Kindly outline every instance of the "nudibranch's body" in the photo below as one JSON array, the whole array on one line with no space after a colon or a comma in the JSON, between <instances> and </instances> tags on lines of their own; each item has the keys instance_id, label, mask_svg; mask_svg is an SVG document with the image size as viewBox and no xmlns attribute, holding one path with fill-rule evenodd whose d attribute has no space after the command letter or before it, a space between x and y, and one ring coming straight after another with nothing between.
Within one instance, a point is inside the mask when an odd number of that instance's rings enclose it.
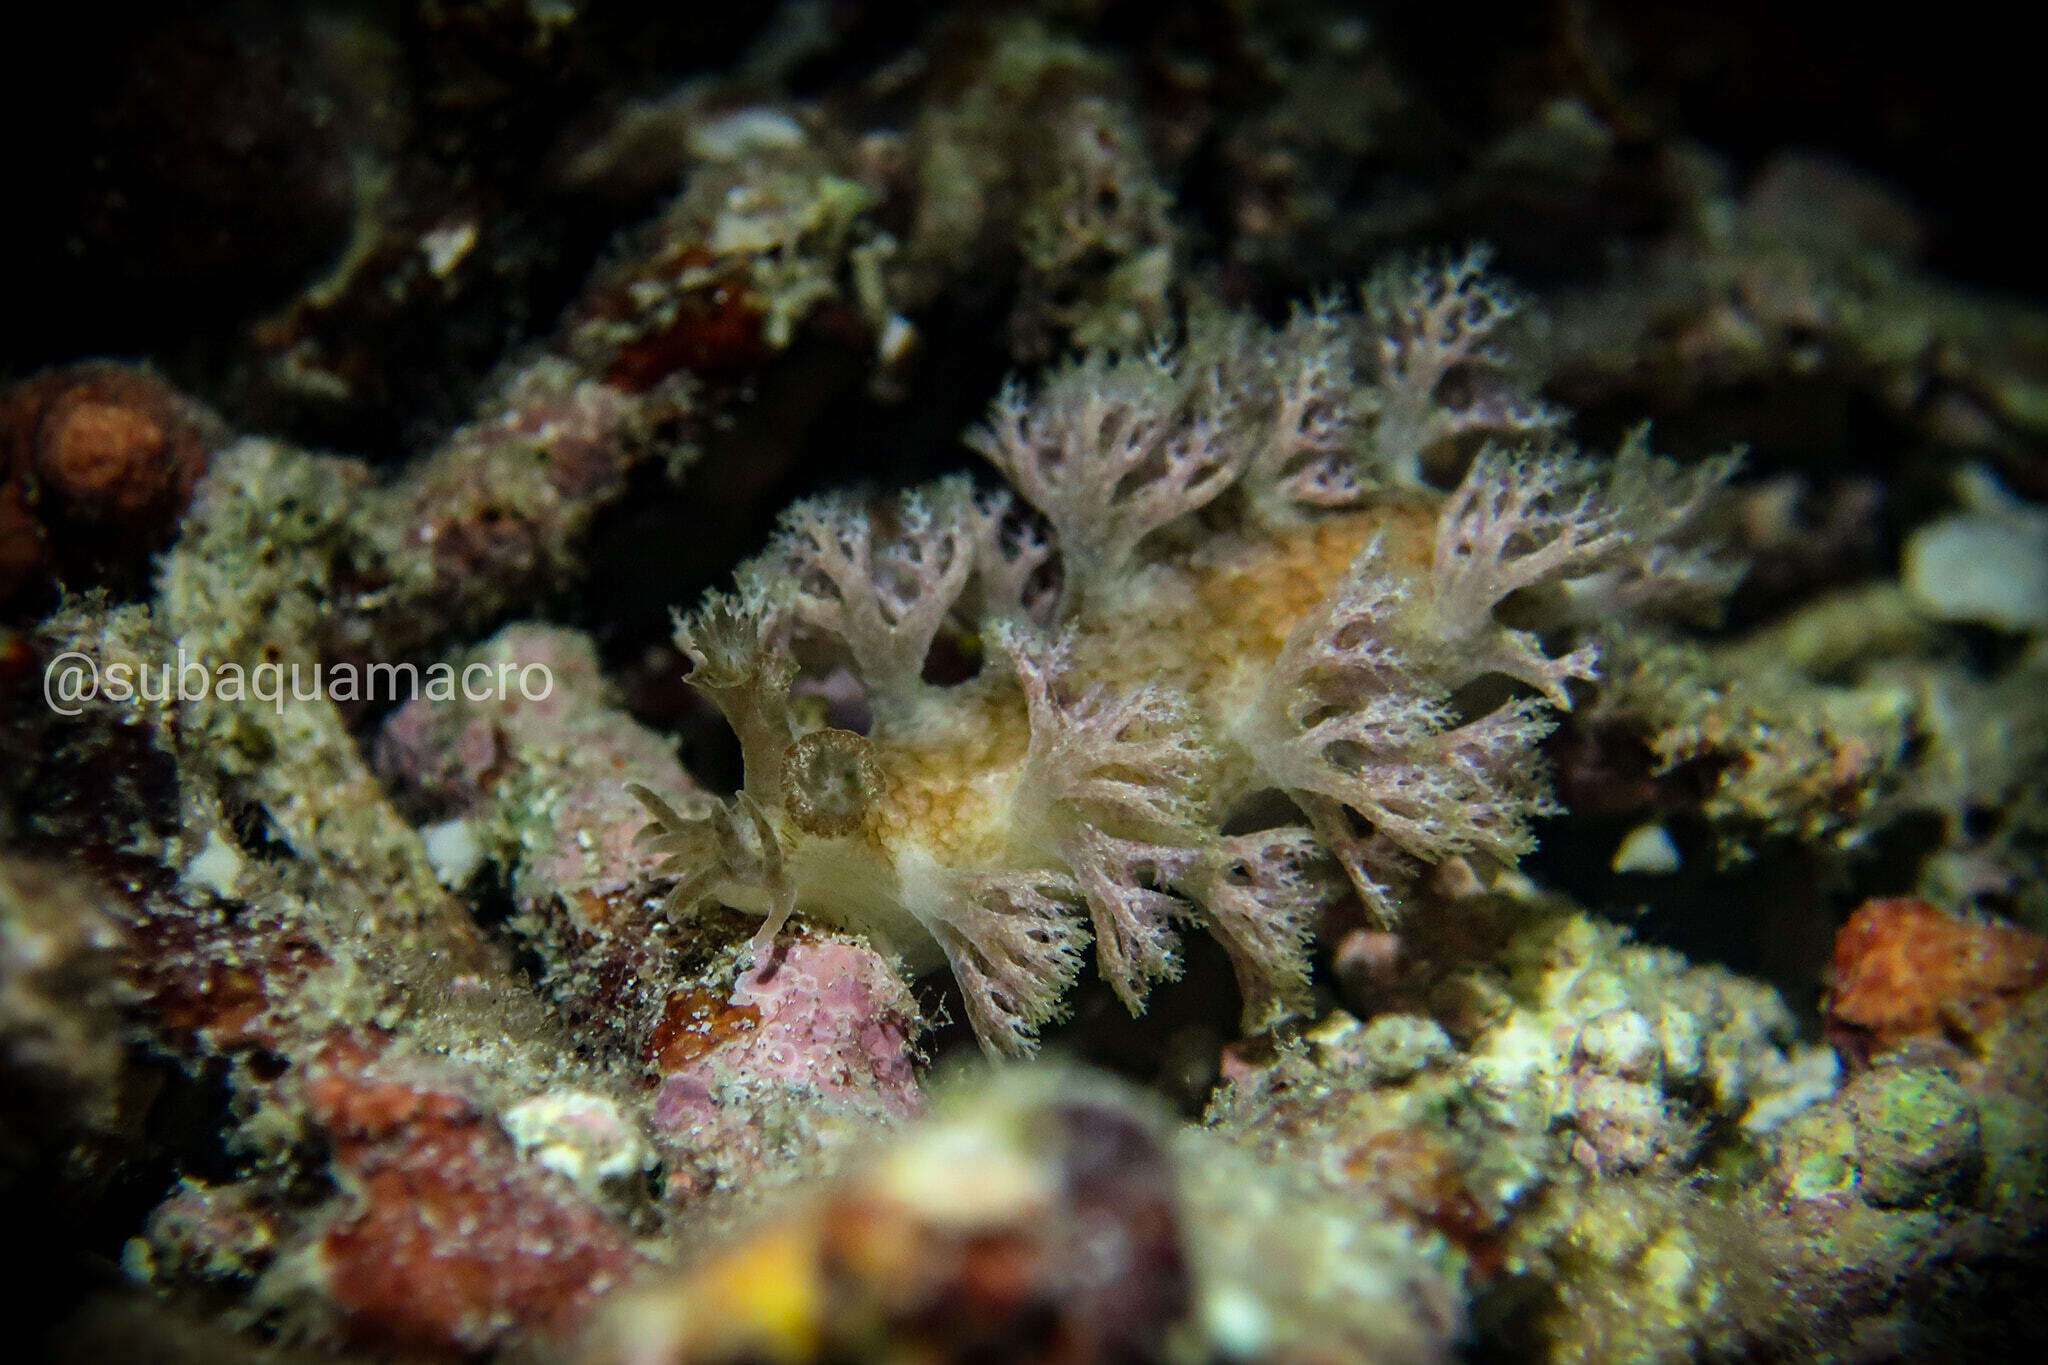
<instances>
[{"instance_id":1,"label":"nudibranch's body","mask_svg":"<svg viewBox=\"0 0 2048 1365\"><path fill-rule=\"evenodd\" d=\"M1030 400L1013 387L972 439L1045 520L1048 536L1021 519L1009 498L950 480L873 511L847 498L798 505L772 548L679 628L695 685L723 709L744 747L745 787L731 802L683 816L647 795L681 903L710 897L764 915L763 944L791 913L875 937L919 970L949 964L985 1046L1019 1052L1058 1010L1092 936L1101 972L1134 1011L1174 965L1179 921L1199 922L1230 952L1253 1026L1301 1002L1317 916L1347 885L1384 917L1413 870L1457 855L1513 860L1548 798L1535 746L1571 681L1594 676L1591 646L1556 655L1495 615L1511 593L1558 627L1725 583L1716 565L1673 546L1727 466L1684 472L1630 445L1604 469L1550 444L1513 454L1487 445L1449 495L1421 484L1423 456L1463 437L1542 435L1555 419L1505 388L1482 341L1507 312L1467 263L1368 291L1369 322L1305 312L1275 334L1238 322L1199 326L1178 356L1084 361L1059 372ZM858 684L866 733L809 720L791 692L802 672ZM940 636L982 652L980 672L949 687L925 681ZM1361 328L1376 339L1373 374L1354 372ZM1474 392L1459 409L1440 398L1451 379Z\"/></svg>"}]
</instances>

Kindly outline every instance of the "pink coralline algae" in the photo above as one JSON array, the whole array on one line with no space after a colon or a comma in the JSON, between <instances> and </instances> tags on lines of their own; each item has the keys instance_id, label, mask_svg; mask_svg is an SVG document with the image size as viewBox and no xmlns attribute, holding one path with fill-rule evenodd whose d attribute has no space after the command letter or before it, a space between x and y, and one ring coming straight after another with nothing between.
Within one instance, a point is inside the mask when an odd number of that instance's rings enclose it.
<instances>
[{"instance_id":1,"label":"pink coralline algae","mask_svg":"<svg viewBox=\"0 0 2048 1365\"><path fill-rule=\"evenodd\" d=\"M917 1027L916 1004L882 961L863 945L795 936L779 946L775 956L744 973L711 1021L681 1022L663 1041L655 1062L662 1075L653 1111L662 1129L682 1135L715 1124L742 1103L763 1093L811 1094L822 1105L899 1118L922 1108L908 1044Z\"/></svg>"}]
</instances>

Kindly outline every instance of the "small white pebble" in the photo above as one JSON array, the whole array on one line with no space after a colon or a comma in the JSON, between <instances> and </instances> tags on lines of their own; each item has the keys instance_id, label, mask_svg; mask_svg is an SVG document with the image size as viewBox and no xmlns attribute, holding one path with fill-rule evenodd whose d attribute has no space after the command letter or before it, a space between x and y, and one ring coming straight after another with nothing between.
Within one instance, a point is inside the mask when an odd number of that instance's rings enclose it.
<instances>
[{"instance_id":1,"label":"small white pebble","mask_svg":"<svg viewBox=\"0 0 2048 1365\"><path fill-rule=\"evenodd\" d=\"M420 239L420 248L427 259L429 270L438 278L447 278L467 256L476 244L478 231L475 223L466 221L436 228L423 234Z\"/></svg>"},{"instance_id":2,"label":"small white pebble","mask_svg":"<svg viewBox=\"0 0 2048 1365\"><path fill-rule=\"evenodd\" d=\"M501 1125L527 1159L589 1189L651 1166L654 1154L615 1102L599 1094L563 1088L538 1094L504 1111Z\"/></svg>"},{"instance_id":3,"label":"small white pebble","mask_svg":"<svg viewBox=\"0 0 2048 1365\"><path fill-rule=\"evenodd\" d=\"M1665 828L1660 824L1652 822L1636 827L1621 840L1612 859L1611 868L1616 874L1668 875L1679 870L1682 864L1680 854Z\"/></svg>"},{"instance_id":4,"label":"small white pebble","mask_svg":"<svg viewBox=\"0 0 2048 1365\"><path fill-rule=\"evenodd\" d=\"M1986 472L1973 469L1959 483L1968 510L1941 517L1918 529L1906 542L1901 575L1908 592L1921 607L1939 619L1972 621L2016 631L2048 628L2048 510L2023 502L2004 492Z\"/></svg>"},{"instance_id":5,"label":"small white pebble","mask_svg":"<svg viewBox=\"0 0 2048 1365\"><path fill-rule=\"evenodd\" d=\"M884 325L877 346L877 360L884 369L898 367L907 360L918 344L918 334L916 326L899 314L891 314Z\"/></svg>"},{"instance_id":6,"label":"small white pebble","mask_svg":"<svg viewBox=\"0 0 2048 1365\"><path fill-rule=\"evenodd\" d=\"M791 149L804 145L805 135L803 127L787 114L771 108L758 107L738 110L691 126L688 135L688 148L695 155L709 160L735 161L762 150Z\"/></svg>"},{"instance_id":7,"label":"small white pebble","mask_svg":"<svg viewBox=\"0 0 2048 1365\"><path fill-rule=\"evenodd\" d=\"M484 850L470 821L458 818L425 827L421 832L427 858L441 884L452 890L466 885L484 862Z\"/></svg>"},{"instance_id":8,"label":"small white pebble","mask_svg":"<svg viewBox=\"0 0 2048 1365\"><path fill-rule=\"evenodd\" d=\"M185 867L182 879L186 886L207 890L224 899L232 897L244 867L244 859L234 846L221 838L218 831L210 831L205 845Z\"/></svg>"}]
</instances>

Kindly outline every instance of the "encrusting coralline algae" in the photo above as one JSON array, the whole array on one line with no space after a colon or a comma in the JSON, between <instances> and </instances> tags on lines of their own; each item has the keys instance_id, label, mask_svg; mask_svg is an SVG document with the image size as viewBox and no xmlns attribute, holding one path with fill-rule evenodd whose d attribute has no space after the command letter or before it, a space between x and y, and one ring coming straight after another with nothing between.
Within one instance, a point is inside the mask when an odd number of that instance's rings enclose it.
<instances>
[{"instance_id":1,"label":"encrusting coralline algae","mask_svg":"<svg viewBox=\"0 0 2048 1365\"><path fill-rule=\"evenodd\" d=\"M19 294L0 395L0 1195L32 1258L16 1337L70 1359L1443 1361L1452 1359L2031 1358L2048 1144L2047 661L2023 555L2040 539L2048 321L1934 271L1979 256L1940 193L1925 218L1838 153L1926 194L1900 162L1808 123L1770 83L1732 79L1759 139L1717 153L1691 136L1708 90L1665 66L1655 35L1741 70L1801 21L1741 50L1642 8L1569 4L1503 24L1300 0L1149 15L1128 5L638 7L488 1L91 20L89 79L50 83L28 151L75 157L93 212L39 173L16 221L62 228L56 311ZM121 668L488 675L491 694L102 695L52 710L35 685L66 654ZM1956 147L1957 181L2004 183ZM1914 113L1905 62L1884 90Z\"/></svg>"},{"instance_id":2,"label":"encrusting coralline algae","mask_svg":"<svg viewBox=\"0 0 2048 1365\"><path fill-rule=\"evenodd\" d=\"M1028 506L953 479L875 507L843 494L792 507L773 546L678 626L694 685L724 713L743 745L746 782L732 800L684 814L646 793L681 912L710 897L767 917L754 948L765 953L790 913L873 936L919 969L945 960L985 1048L1018 1053L1059 1009L1091 936L1099 971L1135 1014L1155 981L1175 974L1177 924L1196 922L1228 950L1253 1030L1306 1000L1309 939L1342 884L1391 924L1406 880L1452 857L1508 864L1531 846L1530 819L1552 808L1537 743L1576 682L1597 678L1598 634L1663 613L1711 604L1735 575L1699 545L1702 519L1733 460L1682 467L1650 455L1639 431L1609 460L1580 455L1512 376L1499 334L1515 311L1472 254L1444 266L1393 270L1366 286L1362 310L1302 309L1276 330L1239 318L1198 318L1179 347L1070 361L1032 389L1013 384L969 438ZM926 663L941 634L980 650L980 672L950 685L926 681ZM835 696L843 716L804 714L795 691L806 671ZM1430 487L1423 466L1465 455L1468 467L1448 493ZM1554 654L1536 628L1579 642ZM1528 629L1501 620L1509 599Z\"/></svg>"}]
</instances>

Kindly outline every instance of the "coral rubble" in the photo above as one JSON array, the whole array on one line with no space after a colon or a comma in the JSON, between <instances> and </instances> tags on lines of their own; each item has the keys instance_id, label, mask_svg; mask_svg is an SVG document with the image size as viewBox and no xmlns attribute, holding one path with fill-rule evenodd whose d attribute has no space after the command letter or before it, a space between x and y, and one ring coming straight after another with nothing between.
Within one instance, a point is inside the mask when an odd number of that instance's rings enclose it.
<instances>
[{"instance_id":1,"label":"coral rubble","mask_svg":"<svg viewBox=\"0 0 2048 1365\"><path fill-rule=\"evenodd\" d=\"M60 256L0 350L0 1203L27 1247L21 1349L63 1359L625 1362L2026 1359L2048 1344L2034 1284L2048 1268L2048 518L2047 319L2000 276L1951 277L1992 232L1981 197L1914 205L1940 169L1857 136L1823 89L1765 134L1696 71L1762 59L1734 37L1590 3L1502 16L1324 4L662 7L422 3L141 15L60 53L70 92L33 121L22 221Z\"/></svg>"}]
</instances>

